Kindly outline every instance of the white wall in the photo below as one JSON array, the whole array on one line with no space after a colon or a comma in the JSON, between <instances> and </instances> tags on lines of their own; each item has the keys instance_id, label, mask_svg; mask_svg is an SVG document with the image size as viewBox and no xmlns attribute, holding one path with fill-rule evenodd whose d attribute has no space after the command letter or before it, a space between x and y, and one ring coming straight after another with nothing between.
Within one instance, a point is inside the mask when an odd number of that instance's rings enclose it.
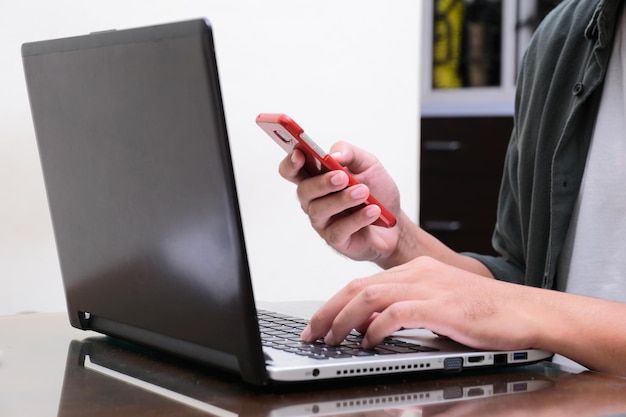
<instances>
[{"instance_id":1,"label":"white wall","mask_svg":"<svg viewBox=\"0 0 626 417\"><path fill-rule=\"evenodd\" d=\"M118 0L96 1L58 0L0 1L0 238L0 314L28 311L60 311L65 309L61 281L21 65L20 46L23 42L76 35L98 30L133 27L206 16L213 24L223 93L256 295L261 300L325 299L349 279L377 271L371 264L351 262L334 253L311 229L296 200L295 187L278 177L277 164L284 154L255 126L254 119L258 112L286 112L296 119L325 149L338 139L348 140L377 154L394 176L402 192L404 209L415 217L417 212L418 72L421 2L413 0L176 0Z\"/></svg>"}]
</instances>

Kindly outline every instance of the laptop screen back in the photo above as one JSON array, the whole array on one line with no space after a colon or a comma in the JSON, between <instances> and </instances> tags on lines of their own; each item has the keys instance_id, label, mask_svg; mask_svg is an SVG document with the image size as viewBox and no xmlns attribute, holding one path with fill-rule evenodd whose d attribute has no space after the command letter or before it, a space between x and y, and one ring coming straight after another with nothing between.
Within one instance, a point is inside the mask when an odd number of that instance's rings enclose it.
<instances>
[{"instance_id":1,"label":"laptop screen back","mask_svg":"<svg viewBox=\"0 0 626 417\"><path fill-rule=\"evenodd\" d=\"M188 353L230 368L261 367L263 363L239 212L210 27L206 21L199 20L146 28L98 33L80 37L24 44L22 51L29 95L67 299L71 324L141 341L175 351L187 342ZM262 371L247 369L249 379L257 379ZM205 358L207 352L193 352L206 346L216 357Z\"/></svg>"}]
</instances>

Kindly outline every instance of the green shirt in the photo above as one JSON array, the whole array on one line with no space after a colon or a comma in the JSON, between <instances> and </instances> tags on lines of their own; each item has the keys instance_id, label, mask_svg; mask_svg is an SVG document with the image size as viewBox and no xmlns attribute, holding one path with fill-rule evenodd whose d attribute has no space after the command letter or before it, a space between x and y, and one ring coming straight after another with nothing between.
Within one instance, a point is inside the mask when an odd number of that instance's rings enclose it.
<instances>
[{"instance_id":1,"label":"green shirt","mask_svg":"<svg viewBox=\"0 0 626 417\"><path fill-rule=\"evenodd\" d=\"M554 288L556 270L579 190L602 91L602 85L609 61L615 30L624 0L565 0L542 23L533 37L525 54L517 84L514 119L515 123L507 153L499 199L497 221L492 242L500 257L469 254L484 263L498 279L537 287Z\"/></svg>"}]
</instances>

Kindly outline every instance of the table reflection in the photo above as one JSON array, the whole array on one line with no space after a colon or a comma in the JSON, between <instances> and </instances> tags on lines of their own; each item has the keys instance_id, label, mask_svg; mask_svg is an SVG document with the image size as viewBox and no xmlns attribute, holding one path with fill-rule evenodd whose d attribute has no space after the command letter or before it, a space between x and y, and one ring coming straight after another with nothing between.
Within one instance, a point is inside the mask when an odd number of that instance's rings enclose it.
<instances>
[{"instance_id":1,"label":"table reflection","mask_svg":"<svg viewBox=\"0 0 626 417\"><path fill-rule=\"evenodd\" d=\"M549 416L597 416L626 412L626 380L594 373L570 374L553 365L544 364L492 372L445 376L408 376L403 380L382 379L274 387L262 389L244 384L235 376L170 357L110 338L101 336L70 342L58 416L84 415L87 407L90 415L115 415L240 416L442 416L472 416L476 415L503 416L518 415Z\"/></svg>"}]
</instances>

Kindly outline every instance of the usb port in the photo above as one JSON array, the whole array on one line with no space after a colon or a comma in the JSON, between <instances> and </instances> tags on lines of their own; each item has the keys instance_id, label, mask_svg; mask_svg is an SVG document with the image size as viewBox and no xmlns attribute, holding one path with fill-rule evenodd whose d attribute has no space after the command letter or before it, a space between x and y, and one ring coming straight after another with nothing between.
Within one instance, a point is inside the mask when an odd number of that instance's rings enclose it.
<instances>
[{"instance_id":1,"label":"usb port","mask_svg":"<svg viewBox=\"0 0 626 417\"><path fill-rule=\"evenodd\" d=\"M513 355L512 359L513 361L526 360L528 359L528 355L527 352L514 352Z\"/></svg>"}]
</instances>

